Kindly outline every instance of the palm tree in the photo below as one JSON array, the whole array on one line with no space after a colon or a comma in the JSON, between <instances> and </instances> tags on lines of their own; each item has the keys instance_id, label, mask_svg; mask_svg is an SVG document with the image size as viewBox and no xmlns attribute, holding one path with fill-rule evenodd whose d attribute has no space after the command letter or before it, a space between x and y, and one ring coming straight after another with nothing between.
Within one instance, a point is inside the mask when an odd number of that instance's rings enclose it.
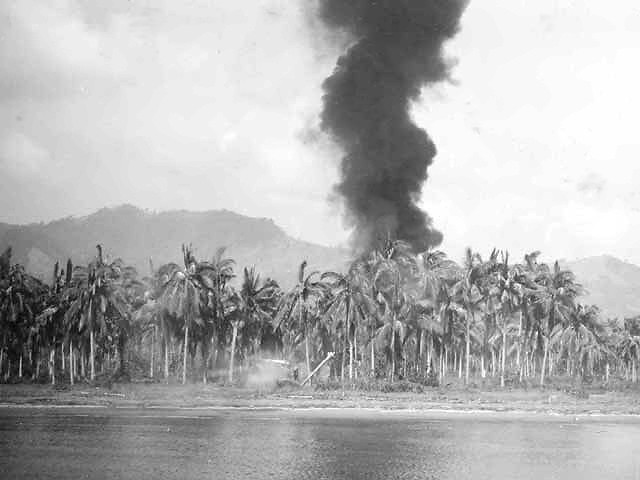
<instances>
[{"instance_id":1,"label":"palm tree","mask_svg":"<svg viewBox=\"0 0 640 480\"><path fill-rule=\"evenodd\" d=\"M599 312L596 306L577 305L575 309L571 311L567 322L558 323L551 334L550 342L551 346L559 345L566 351L568 363L567 373L571 376L572 366L579 368L581 379L585 374L585 370L591 367L605 356L606 351L601 344L601 338L604 334L604 329L599 320Z\"/></svg>"},{"instance_id":2,"label":"palm tree","mask_svg":"<svg viewBox=\"0 0 640 480\"><path fill-rule=\"evenodd\" d=\"M113 328L118 344L118 349L120 356L120 364L117 376L125 379L129 379L128 363L128 350L127 350L129 339L135 326L133 320L133 312L143 306L145 302L145 291L144 284L137 278L138 274L135 268L130 266L122 266L120 275L114 285L115 289L115 294L122 306L118 309L119 314L114 317Z\"/></svg>"},{"instance_id":3,"label":"palm tree","mask_svg":"<svg viewBox=\"0 0 640 480\"><path fill-rule=\"evenodd\" d=\"M330 291L330 296L324 309L326 315L331 318L339 311L344 313L344 319L342 326L345 333L344 338L349 342L349 379L353 381L354 373L354 356L357 356L357 334L359 323L364 322L369 315L373 314L376 308L374 301L369 295L370 290L366 276L359 261L351 263L347 275L336 272L325 272L320 278L328 283Z\"/></svg>"},{"instance_id":4,"label":"palm tree","mask_svg":"<svg viewBox=\"0 0 640 480\"><path fill-rule=\"evenodd\" d=\"M0 349L0 370L1 372L5 352L9 362L11 358L10 353L18 357L18 363L19 377L22 377L23 366L24 348L27 344L30 329L35 320L34 308L37 302L46 291L45 286L37 279L27 274L22 266L18 264L10 265L11 251L9 248L3 256L1 263L2 277L0 277L0 329L3 333ZM8 369L6 376L11 375Z\"/></svg>"},{"instance_id":5,"label":"palm tree","mask_svg":"<svg viewBox=\"0 0 640 480\"><path fill-rule=\"evenodd\" d=\"M209 359L209 345L213 339L215 332L218 334L218 351L222 350L223 343L226 336L227 328L227 317L225 313L232 305L228 302L232 295L232 293L229 288L229 283L235 276L233 269L235 262L233 259L225 257L226 247L220 247L216 251L212 259L207 265L207 277L210 281L209 300L207 305L212 313L210 321L205 321L210 317L206 316L203 325L203 333L201 341L201 347L203 359L203 383L207 383L207 374ZM233 351L230 357L230 363L233 363Z\"/></svg>"},{"instance_id":6,"label":"palm tree","mask_svg":"<svg viewBox=\"0 0 640 480\"><path fill-rule=\"evenodd\" d=\"M540 377L540 387L544 386L545 373L548 359L550 336L557 323L567 321L574 306L574 301L581 291L581 286L576 283L574 274L570 271L561 269L557 260L552 269L544 268L538 282L541 288L536 301L541 308L541 315L539 326L539 332L543 340L543 358Z\"/></svg>"},{"instance_id":7,"label":"palm tree","mask_svg":"<svg viewBox=\"0 0 640 480\"><path fill-rule=\"evenodd\" d=\"M327 285L320 279L315 278L321 274L317 271L313 271L307 275L304 273L308 262L304 261L300 264L298 275L298 282L293 289L286 293L281 299L278 308L278 312L275 319L275 326L274 330L278 330L283 323L290 329L297 330L303 337L305 344L305 354L307 374L311 373L311 366L309 346L311 330L310 318L309 311L317 302L327 290Z\"/></svg>"},{"instance_id":8,"label":"palm tree","mask_svg":"<svg viewBox=\"0 0 640 480\"><path fill-rule=\"evenodd\" d=\"M186 384L189 335L189 329L194 322L202 326L201 310L205 302L202 292L209 290L211 283L207 276L211 267L199 263L194 256L190 246L182 245L184 267L181 268L174 264L170 264L165 270L168 278L164 286L160 301L165 310L170 314L182 319L184 330L182 384Z\"/></svg>"},{"instance_id":9,"label":"palm tree","mask_svg":"<svg viewBox=\"0 0 640 480\"><path fill-rule=\"evenodd\" d=\"M420 273L422 294L420 304L427 309L421 313L418 324L419 332L419 358L422 363L425 336L428 332L431 346L427 351L427 369L429 374L431 366L431 357L435 335L439 335L442 341L444 337L444 319L449 297L448 288L451 282L457 278L459 269L456 263L448 258L444 252L437 250L427 250L421 254ZM441 341L441 354L443 345Z\"/></svg>"},{"instance_id":10,"label":"palm tree","mask_svg":"<svg viewBox=\"0 0 640 480\"><path fill-rule=\"evenodd\" d=\"M394 381L396 366L396 357L398 352L404 355L403 347L406 336L406 324L414 302L419 295L418 268L410 246L404 241L387 239L382 246L371 253L371 262L374 266L375 273L373 282L378 293L376 300L380 306L384 323L378 330L377 337L386 344L391 366L390 375L390 382Z\"/></svg>"},{"instance_id":11,"label":"palm tree","mask_svg":"<svg viewBox=\"0 0 640 480\"><path fill-rule=\"evenodd\" d=\"M452 286L452 295L454 308L459 314L464 316L465 322L465 384L469 384L470 366L470 356L471 328L475 321L476 314L481 311L481 305L485 298L483 294L483 263L479 254L473 252L468 247L465 252L465 258L460 277L456 283Z\"/></svg>"},{"instance_id":12,"label":"palm tree","mask_svg":"<svg viewBox=\"0 0 640 480\"><path fill-rule=\"evenodd\" d=\"M525 288L523 284L523 276L519 266L509 266L509 253L501 252L501 262L496 264L493 273L492 284L490 294L497 302L497 313L499 320L497 326L502 338L501 371L500 379L501 387L505 387L505 378L507 347L507 336L514 329L514 325L510 321L513 315L520 307L524 294Z\"/></svg>"},{"instance_id":13,"label":"palm tree","mask_svg":"<svg viewBox=\"0 0 640 480\"><path fill-rule=\"evenodd\" d=\"M238 332L242 331L250 342L254 354L259 350L265 328L270 322L277 302L278 288L275 282L269 280L262 282L254 267L250 269L244 268L243 273L243 281L239 293L231 297L227 310L227 314L231 318L232 332L231 351L228 376L229 382L233 382L233 372Z\"/></svg>"},{"instance_id":14,"label":"palm tree","mask_svg":"<svg viewBox=\"0 0 640 480\"><path fill-rule=\"evenodd\" d=\"M77 325L78 332L88 330L90 345L90 379L95 381L95 334L97 330L102 331L106 329L106 315L116 315L122 317L127 316L127 307L126 302L118 290L117 283L122 272L122 262L118 260L109 264L105 263L102 253L102 247L97 245L97 257L86 267L75 267L71 282L70 295L73 299L68 309L65 313L65 323Z\"/></svg>"}]
</instances>

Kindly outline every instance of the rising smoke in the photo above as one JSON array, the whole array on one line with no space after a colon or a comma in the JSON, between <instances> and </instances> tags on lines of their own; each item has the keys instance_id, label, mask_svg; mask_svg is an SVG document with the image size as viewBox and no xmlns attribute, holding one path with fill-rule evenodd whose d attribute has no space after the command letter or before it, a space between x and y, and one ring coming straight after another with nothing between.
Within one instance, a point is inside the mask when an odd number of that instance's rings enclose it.
<instances>
[{"instance_id":1,"label":"rising smoke","mask_svg":"<svg viewBox=\"0 0 640 480\"><path fill-rule=\"evenodd\" d=\"M341 162L341 179L335 189L344 201L348 221L354 228L356 248L364 250L371 248L381 239L391 238L405 240L418 252L442 243L442 234L433 227L431 218L417 206L428 170L436 154L436 148L426 131L412 123L409 111L411 102L419 97L422 86L448 79L450 66L443 54L443 44L458 32L460 18L466 5L466 0L319 0L319 16L328 27L350 33L355 42L339 60L332 75L325 80L321 126L345 152Z\"/></svg>"}]
</instances>

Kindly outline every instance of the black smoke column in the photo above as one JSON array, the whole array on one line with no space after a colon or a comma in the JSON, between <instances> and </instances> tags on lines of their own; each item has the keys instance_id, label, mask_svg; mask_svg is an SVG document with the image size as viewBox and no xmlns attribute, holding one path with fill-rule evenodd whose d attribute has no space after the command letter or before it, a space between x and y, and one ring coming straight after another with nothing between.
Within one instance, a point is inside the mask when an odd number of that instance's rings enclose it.
<instances>
[{"instance_id":1,"label":"black smoke column","mask_svg":"<svg viewBox=\"0 0 640 480\"><path fill-rule=\"evenodd\" d=\"M333 73L324 83L324 105L321 125L343 149L344 155L341 164L341 179L336 188L344 200L349 221L355 228L356 248L368 250L383 238L404 239L417 251L441 244L442 234L433 227L430 217L417 206L428 169L436 153L435 145L424 130L414 125L409 114L410 102L418 98L422 85L448 79L449 65L443 55L443 43L456 34L466 1L452 0L319 0L319 15L326 25L349 32L356 41L339 60Z\"/></svg>"}]
</instances>

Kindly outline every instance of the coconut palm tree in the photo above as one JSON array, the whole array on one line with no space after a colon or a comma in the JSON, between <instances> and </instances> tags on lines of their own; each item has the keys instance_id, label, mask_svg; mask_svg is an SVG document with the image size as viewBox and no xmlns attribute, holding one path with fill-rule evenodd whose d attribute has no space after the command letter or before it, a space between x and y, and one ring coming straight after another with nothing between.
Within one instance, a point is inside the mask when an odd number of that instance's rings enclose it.
<instances>
[{"instance_id":1,"label":"coconut palm tree","mask_svg":"<svg viewBox=\"0 0 640 480\"><path fill-rule=\"evenodd\" d=\"M370 261L373 265L375 274L373 281L375 289L378 293L376 300L381 310L381 317L384 321L383 325L379 328L376 334L379 343L382 343L387 351L391 368L389 374L390 382L394 381L396 369L396 358L399 353L404 357L403 347L407 336L407 323L415 301L420 295L420 286L417 263L409 245L404 241L387 239L380 247L372 252Z\"/></svg>"},{"instance_id":2,"label":"coconut palm tree","mask_svg":"<svg viewBox=\"0 0 640 480\"><path fill-rule=\"evenodd\" d=\"M307 374L311 373L310 348L310 337L312 330L310 310L314 307L327 290L327 284L319 278L321 272L313 271L305 276L305 271L307 264L306 260L300 264L298 272L298 282L291 290L283 295L279 303L278 310L274 323L276 332L283 325L288 329L298 331L300 335L296 338L302 337L305 343L305 355Z\"/></svg>"},{"instance_id":3,"label":"coconut palm tree","mask_svg":"<svg viewBox=\"0 0 640 480\"><path fill-rule=\"evenodd\" d=\"M541 288L538 292L536 302L541 307L541 315L538 329L543 341L543 357L540 375L540 387L544 386L544 381L549 353L549 344L552 332L556 324L568 321L574 306L575 299L581 293L582 288L575 280L575 276L571 271L562 269L556 260L552 269L547 267L543 269L538 281Z\"/></svg>"},{"instance_id":4,"label":"coconut palm tree","mask_svg":"<svg viewBox=\"0 0 640 480\"><path fill-rule=\"evenodd\" d=\"M369 315L375 314L376 306L374 300L369 296L370 290L367 277L360 262L356 261L351 264L346 275L336 272L326 272L321 276L322 280L328 282L330 292L330 296L324 308L326 318L334 318L342 311L344 319L341 323L344 331L344 339L349 343L349 379L354 380L354 356L357 356L357 333L360 325L364 323Z\"/></svg>"},{"instance_id":5,"label":"coconut palm tree","mask_svg":"<svg viewBox=\"0 0 640 480\"><path fill-rule=\"evenodd\" d=\"M73 298L68 309L65 313L65 323L77 325L78 331L88 331L90 346L90 379L95 381L95 347L96 343L95 338L96 332L106 331L106 319L108 315L123 317L127 316L127 306L126 301L119 290L117 284L122 273L123 264L119 259L109 264L104 261L101 245L97 245L97 257L86 267L78 266L74 268L71 282L69 296Z\"/></svg>"},{"instance_id":6,"label":"coconut palm tree","mask_svg":"<svg viewBox=\"0 0 640 480\"><path fill-rule=\"evenodd\" d=\"M227 247L220 247L216 251L211 261L202 266L206 268L206 276L209 280L210 284L208 295L207 309L212 315L205 315L203 319L201 341L201 348L203 360L203 383L207 383L207 373L210 358L209 346L212 342L216 333L218 338L218 351L223 351L229 324L229 320L225 314L232 307L229 300L233 293L229 287L229 283L235 276L233 269L235 264L234 260L225 256ZM232 363L233 352L230 356L230 363Z\"/></svg>"},{"instance_id":7,"label":"coconut palm tree","mask_svg":"<svg viewBox=\"0 0 640 480\"><path fill-rule=\"evenodd\" d=\"M46 290L44 284L37 279L27 274L22 266L18 264L10 265L11 252L9 248L3 256L2 275L0 279L0 330L2 334L0 349L0 372L2 368L5 354L9 362L12 357L17 357L18 369L18 376L22 378L24 349L27 344L30 328L34 323L36 315L34 309ZM6 370L6 377L10 376L10 371Z\"/></svg>"},{"instance_id":8,"label":"coconut palm tree","mask_svg":"<svg viewBox=\"0 0 640 480\"><path fill-rule=\"evenodd\" d=\"M606 351L601 344L601 339L604 335L604 326L600 323L598 307L592 306L577 305L575 309L571 311L568 320L557 324L551 334L550 347L560 346L566 353L568 362L567 374L571 375L573 365L577 369L581 378L585 376L586 370L606 356Z\"/></svg>"},{"instance_id":9,"label":"coconut palm tree","mask_svg":"<svg viewBox=\"0 0 640 480\"><path fill-rule=\"evenodd\" d=\"M278 298L278 288L276 283L270 280L262 282L254 267L250 269L244 268L243 273L243 281L239 292L231 298L231 302L235 308L227 306L227 311L231 318L232 330L232 341L229 368L229 383L233 382L233 372L238 332L246 333L246 341L250 343L254 354L258 351L262 342L262 335L270 321L275 310Z\"/></svg>"},{"instance_id":10,"label":"coconut palm tree","mask_svg":"<svg viewBox=\"0 0 640 480\"><path fill-rule=\"evenodd\" d=\"M465 252L465 257L460 277L452 287L453 310L465 318L465 384L469 384L470 368L470 360L471 330L475 323L475 318L482 310L482 304L485 299L483 281L484 267L482 259L478 253L473 253L471 249L467 248Z\"/></svg>"},{"instance_id":11,"label":"coconut palm tree","mask_svg":"<svg viewBox=\"0 0 640 480\"><path fill-rule=\"evenodd\" d=\"M182 383L186 384L189 337L189 329L195 324L202 325L201 311L206 301L207 296L202 292L210 292L212 284L208 276L210 269L209 265L199 263L193 254L191 246L182 245L183 259L183 268L175 264L170 264L164 269L167 280L163 286L163 290L160 299L161 304L168 314L173 315L182 320L184 332L183 349L183 362Z\"/></svg>"}]
</instances>

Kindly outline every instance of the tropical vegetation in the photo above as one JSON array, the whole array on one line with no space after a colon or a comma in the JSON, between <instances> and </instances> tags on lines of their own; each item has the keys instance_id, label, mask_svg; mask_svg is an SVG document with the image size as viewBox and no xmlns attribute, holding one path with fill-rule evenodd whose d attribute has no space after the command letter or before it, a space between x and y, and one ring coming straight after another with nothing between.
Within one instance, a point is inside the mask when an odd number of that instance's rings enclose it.
<instances>
[{"instance_id":1,"label":"tropical vegetation","mask_svg":"<svg viewBox=\"0 0 640 480\"><path fill-rule=\"evenodd\" d=\"M239 383L260 358L285 359L307 375L331 352L328 375L343 387L373 380L379 384L408 381L434 385L456 380L467 384L494 380L496 385L543 385L560 376L583 382L620 378L637 383L640 357L640 319L605 319L596 306L579 303L583 289L571 271L541 262L537 251L514 263L506 251L493 250L486 259L469 248L459 264L437 250L416 253L402 241L386 240L373 250L359 256L342 271L308 271L306 261L301 262L292 289L283 289L274 279L264 278L252 267L238 268L222 247L211 259L197 258L191 245L182 246L182 264L171 263L154 268L152 263L145 277L119 259L107 260L100 245L88 265L74 265L70 259L62 269L57 263L48 282L34 277L13 261L10 247L0 257L0 381L79 382L108 378L158 381Z\"/></svg>"}]
</instances>

